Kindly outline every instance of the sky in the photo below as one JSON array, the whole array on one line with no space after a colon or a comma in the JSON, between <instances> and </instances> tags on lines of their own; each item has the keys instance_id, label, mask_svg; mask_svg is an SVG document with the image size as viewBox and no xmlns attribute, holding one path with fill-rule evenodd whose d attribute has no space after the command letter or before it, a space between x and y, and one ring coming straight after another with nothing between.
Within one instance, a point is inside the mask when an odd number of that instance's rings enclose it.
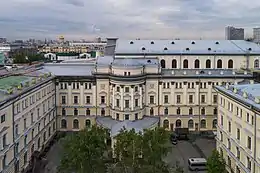
<instances>
[{"instance_id":1,"label":"sky","mask_svg":"<svg viewBox=\"0 0 260 173\"><path fill-rule=\"evenodd\" d=\"M0 37L5 37L9 39L23 39L27 38L44 39L56 39L59 35L63 35L67 39L88 39L98 37L116 37L128 39L138 38L145 39L172 39L176 38L185 39L225 39L225 26L230 25L245 28L247 37L252 36L252 28L260 25L260 1L246 0L1 0L0 11Z\"/></svg>"}]
</instances>

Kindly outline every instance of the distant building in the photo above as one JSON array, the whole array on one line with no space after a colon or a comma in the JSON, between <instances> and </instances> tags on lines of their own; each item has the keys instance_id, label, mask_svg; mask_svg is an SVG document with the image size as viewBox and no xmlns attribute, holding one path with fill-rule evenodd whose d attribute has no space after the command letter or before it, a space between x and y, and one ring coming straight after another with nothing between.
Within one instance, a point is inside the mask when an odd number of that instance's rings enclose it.
<instances>
[{"instance_id":1,"label":"distant building","mask_svg":"<svg viewBox=\"0 0 260 173\"><path fill-rule=\"evenodd\" d=\"M253 28L253 41L257 43L260 43L260 27L256 27L258 28Z\"/></svg>"},{"instance_id":2,"label":"distant building","mask_svg":"<svg viewBox=\"0 0 260 173\"><path fill-rule=\"evenodd\" d=\"M244 40L244 29L242 28L236 28L232 26L227 26L225 29L225 34L226 40Z\"/></svg>"},{"instance_id":3,"label":"distant building","mask_svg":"<svg viewBox=\"0 0 260 173\"><path fill-rule=\"evenodd\" d=\"M0 37L0 43L6 43L7 41L7 39L5 38Z\"/></svg>"}]
</instances>

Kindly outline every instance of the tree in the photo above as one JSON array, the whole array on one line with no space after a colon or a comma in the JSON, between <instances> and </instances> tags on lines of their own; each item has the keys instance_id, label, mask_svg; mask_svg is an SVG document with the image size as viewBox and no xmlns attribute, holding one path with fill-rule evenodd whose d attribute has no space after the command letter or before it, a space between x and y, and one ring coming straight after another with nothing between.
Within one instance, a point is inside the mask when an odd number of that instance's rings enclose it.
<instances>
[{"instance_id":1,"label":"tree","mask_svg":"<svg viewBox=\"0 0 260 173\"><path fill-rule=\"evenodd\" d=\"M166 145L168 138L168 133L162 128L157 128L153 130L146 130L142 133L136 133L134 129L130 130L123 129L117 137L116 135L115 153L117 160L116 166L113 167L120 172L127 173L169 173L169 167L163 162L162 158L168 153L169 149Z\"/></svg>"},{"instance_id":2,"label":"tree","mask_svg":"<svg viewBox=\"0 0 260 173\"><path fill-rule=\"evenodd\" d=\"M58 169L60 173L72 173L70 172L81 173L89 172L96 173L104 173L106 169L105 162L105 158L104 154L107 150L107 146L105 140L108 132L104 129L96 126L94 126L89 130L85 129L77 133L72 135L66 136L63 142L63 146L64 150L60 165Z\"/></svg>"},{"instance_id":3,"label":"tree","mask_svg":"<svg viewBox=\"0 0 260 173\"><path fill-rule=\"evenodd\" d=\"M217 150L213 150L212 155L207 159L207 163L208 173L226 173L226 165L225 161L223 157Z\"/></svg>"}]
</instances>

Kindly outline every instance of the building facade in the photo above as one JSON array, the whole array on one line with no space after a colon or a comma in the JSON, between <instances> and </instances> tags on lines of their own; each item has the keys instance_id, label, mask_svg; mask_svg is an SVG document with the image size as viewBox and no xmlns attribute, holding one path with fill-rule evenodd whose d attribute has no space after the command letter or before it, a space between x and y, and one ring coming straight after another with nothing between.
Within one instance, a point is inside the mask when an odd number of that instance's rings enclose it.
<instances>
[{"instance_id":1,"label":"building facade","mask_svg":"<svg viewBox=\"0 0 260 173\"><path fill-rule=\"evenodd\" d=\"M52 63L46 64L35 71L35 73L44 74L32 79L35 85L28 85L33 89L18 90L19 95L13 95L10 89L1 87L1 82L12 81L4 78L0 79L0 91L6 92L1 96L1 115L5 115L5 121L1 125L1 129L10 129L1 134L7 134L8 148L1 153L3 173L25 168L33 150L40 150L56 131L76 131L96 124L109 129L111 137L115 136L123 127L140 131L158 126L164 127L170 130L186 127L191 131L198 131L217 130L218 104L219 99L214 87L229 84L247 83L253 76L250 69L259 69L260 47L253 43L243 41L211 40L126 40L110 39L111 45L107 45L108 55L96 58L92 61L80 60L63 63Z\"/></svg>"},{"instance_id":2,"label":"building facade","mask_svg":"<svg viewBox=\"0 0 260 173\"><path fill-rule=\"evenodd\" d=\"M225 159L227 164L227 168L229 172L244 173L260 173L260 162L259 158L260 148L260 135L259 131L260 127L259 121L260 107L259 101L260 97L260 84L250 84L248 85L238 85L215 87L218 92L218 100L219 104L218 109L218 123L217 148L223 155Z\"/></svg>"},{"instance_id":3,"label":"building facade","mask_svg":"<svg viewBox=\"0 0 260 173\"><path fill-rule=\"evenodd\" d=\"M256 43L260 43L260 27L256 27L258 28L253 28L253 41Z\"/></svg>"},{"instance_id":4,"label":"building facade","mask_svg":"<svg viewBox=\"0 0 260 173\"><path fill-rule=\"evenodd\" d=\"M226 40L244 40L244 28L236 28L232 26L227 26L225 29L225 34Z\"/></svg>"}]
</instances>

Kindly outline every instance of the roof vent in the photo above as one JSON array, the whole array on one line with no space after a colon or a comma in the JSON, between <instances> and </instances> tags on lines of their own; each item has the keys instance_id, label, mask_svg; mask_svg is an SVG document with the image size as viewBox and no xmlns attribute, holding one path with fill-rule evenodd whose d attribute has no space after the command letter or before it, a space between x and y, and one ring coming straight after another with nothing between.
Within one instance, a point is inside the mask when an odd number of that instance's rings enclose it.
<instances>
[{"instance_id":1,"label":"roof vent","mask_svg":"<svg viewBox=\"0 0 260 173\"><path fill-rule=\"evenodd\" d=\"M151 60L147 60L148 63L151 63Z\"/></svg>"},{"instance_id":2,"label":"roof vent","mask_svg":"<svg viewBox=\"0 0 260 173\"><path fill-rule=\"evenodd\" d=\"M151 41L151 44L154 44L154 41Z\"/></svg>"},{"instance_id":3,"label":"roof vent","mask_svg":"<svg viewBox=\"0 0 260 173\"><path fill-rule=\"evenodd\" d=\"M134 44L134 42L132 41L130 41L130 44Z\"/></svg>"},{"instance_id":4,"label":"roof vent","mask_svg":"<svg viewBox=\"0 0 260 173\"><path fill-rule=\"evenodd\" d=\"M193 40L191 44L195 44L195 42Z\"/></svg>"},{"instance_id":5,"label":"roof vent","mask_svg":"<svg viewBox=\"0 0 260 173\"><path fill-rule=\"evenodd\" d=\"M211 51L211 48L208 48L208 51Z\"/></svg>"},{"instance_id":6,"label":"roof vent","mask_svg":"<svg viewBox=\"0 0 260 173\"><path fill-rule=\"evenodd\" d=\"M168 50L167 46L166 48L165 46L164 50Z\"/></svg>"},{"instance_id":7,"label":"roof vent","mask_svg":"<svg viewBox=\"0 0 260 173\"><path fill-rule=\"evenodd\" d=\"M248 48L249 51L253 50L251 49L253 48Z\"/></svg>"},{"instance_id":8,"label":"roof vent","mask_svg":"<svg viewBox=\"0 0 260 173\"><path fill-rule=\"evenodd\" d=\"M189 51L191 49L187 48L186 47L186 51Z\"/></svg>"},{"instance_id":9,"label":"roof vent","mask_svg":"<svg viewBox=\"0 0 260 173\"><path fill-rule=\"evenodd\" d=\"M172 40L171 44L175 44L174 40L173 42Z\"/></svg>"},{"instance_id":10,"label":"roof vent","mask_svg":"<svg viewBox=\"0 0 260 173\"><path fill-rule=\"evenodd\" d=\"M142 47L142 50L146 50L145 47Z\"/></svg>"},{"instance_id":11,"label":"roof vent","mask_svg":"<svg viewBox=\"0 0 260 173\"><path fill-rule=\"evenodd\" d=\"M219 44L218 40L216 43L215 41L215 44Z\"/></svg>"}]
</instances>

